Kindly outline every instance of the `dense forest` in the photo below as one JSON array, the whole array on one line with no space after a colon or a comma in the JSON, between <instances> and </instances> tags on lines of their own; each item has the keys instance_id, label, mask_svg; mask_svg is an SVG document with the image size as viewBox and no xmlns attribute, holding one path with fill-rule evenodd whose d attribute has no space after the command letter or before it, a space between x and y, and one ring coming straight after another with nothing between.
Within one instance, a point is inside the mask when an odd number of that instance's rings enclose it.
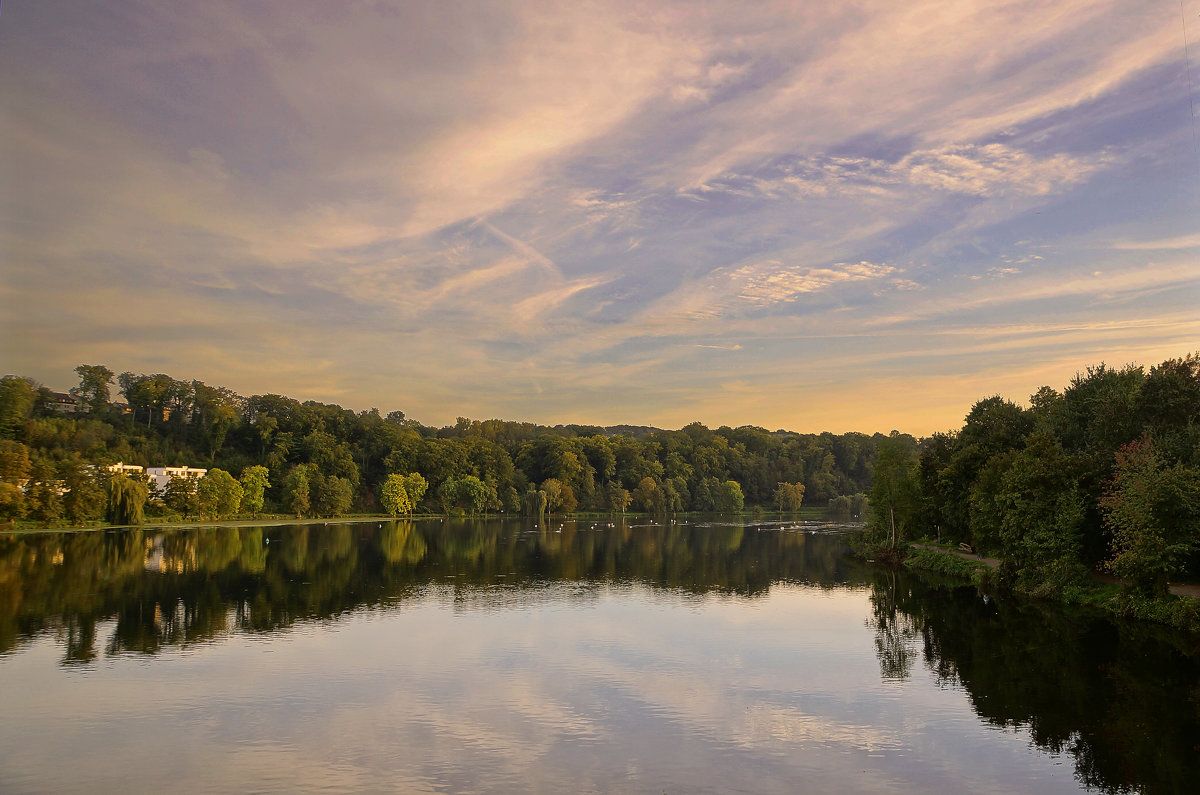
<instances>
[{"instance_id":1,"label":"dense forest","mask_svg":"<svg viewBox=\"0 0 1200 795\"><path fill-rule=\"evenodd\" d=\"M895 548L902 540L926 536L966 545L1001 559L1001 581L1033 593L1057 593L1086 579L1091 569L1108 570L1147 595L1165 595L1170 578L1200 578L1200 355L1194 354L1146 369L1132 365L1117 369L1102 364L1077 375L1061 393L1046 386L1036 391L1027 409L996 396L975 403L958 432L935 434L916 446L903 439L885 439L879 450L870 498L874 535L881 546Z\"/></svg>"},{"instance_id":2,"label":"dense forest","mask_svg":"<svg viewBox=\"0 0 1200 795\"><path fill-rule=\"evenodd\" d=\"M159 374L114 373L102 365L79 365L79 384L64 396L26 378L7 376L0 382L0 518L26 517L46 525L87 523L105 516L116 524L137 523L145 515L223 517L264 512L308 516L334 516L355 511L406 514L423 511L448 514L614 512L736 511L755 506L791 511L803 504L859 510L883 435L774 432L755 427L710 429L697 422L675 431L633 426L543 426L525 422L459 419L454 426L433 428L406 418L403 412L353 411L337 406L271 394L243 397L227 389ZM180 478L158 493L136 477L113 477L97 467L119 463L141 466L192 466L210 470L200 480Z\"/></svg>"}]
</instances>

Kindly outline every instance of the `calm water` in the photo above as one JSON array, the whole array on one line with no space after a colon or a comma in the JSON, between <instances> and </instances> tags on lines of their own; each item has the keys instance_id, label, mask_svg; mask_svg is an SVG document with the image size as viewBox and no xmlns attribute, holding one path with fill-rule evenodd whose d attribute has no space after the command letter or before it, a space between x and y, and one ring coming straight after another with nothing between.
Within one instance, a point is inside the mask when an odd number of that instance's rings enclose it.
<instances>
[{"instance_id":1,"label":"calm water","mask_svg":"<svg viewBox=\"0 0 1200 795\"><path fill-rule=\"evenodd\" d=\"M32 535L0 540L0 792L250 791L533 792L961 792L1192 791L1200 755L1200 666L1190 639L1048 606L989 599L973 590L865 568L844 557L842 527L818 523L694 524L527 523L495 520Z\"/></svg>"}]
</instances>

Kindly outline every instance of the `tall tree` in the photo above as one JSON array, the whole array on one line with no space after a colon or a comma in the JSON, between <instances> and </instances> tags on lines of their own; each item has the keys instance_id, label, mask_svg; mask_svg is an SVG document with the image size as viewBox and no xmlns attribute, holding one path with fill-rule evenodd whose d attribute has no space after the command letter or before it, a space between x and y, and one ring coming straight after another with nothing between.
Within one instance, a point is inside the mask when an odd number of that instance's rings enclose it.
<instances>
[{"instance_id":1,"label":"tall tree","mask_svg":"<svg viewBox=\"0 0 1200 795\"><path fill-rule=\"evenodd\" d=\"M75 368L75 372L80 376L79 386L72 389L71 393L79 397L88 406L93 414L99 414L107 407L110 397L110 387L114 377L113 371L102 365L80 365Z\"/></svg>"},{"instance_id":2,"label":"tall tree","mask_svg":"<svg viewBox=\"0 0 1200 795\"><path fill-rule=\"evenodd\" d=\"M265 466L255 465L246 468L243 472L240 481L243 491L242 510L252 515L256 515L263 510L266 490L270 487L269 472Z\"/></svg>"},{"instance_id":3,"label":"tall tree","mask_svg":"<svg viewBox=\"0 0 1200 795\"><path fill-rule=\"evenodd\" d=\"M380 502L385 511L393 516L398 516L411 513L411 501L405 485L405 477L394 473L388 475L380 490Z\"/></svg>"},{"instance_id":4,"label":"tall tree","mask_svg":"<svg viewBox=\"0 0 1200 795\"><path fill-rule=\"evenodd\" d=\"M148 494L148 487L146 483L121 473L114 473L109 477L107 515L109 522L116 525L137 525L143 523L143 513Z\"/></svg>"},{"instance_id":5,"label":"tall tree","mask_svg":"<svg viewBox=\"0 0 1200 795\"><path fill-rule=\"evenodd\" d=\"M16 439L23 433L25 426L33 411L37 391L35 386L27 379L14 376L4 376L0 381L0 438Z\"/></svg>"},{"instance_id":6,"label":"tall tree","mask_svg":"<svg viewBox=\"0 0 1200 795\"><path fill-rule=\"evenodd\" d=\"M917 513L918 505L914 468L914 452L908 440L898 436L893 436L882 442L878 451L874 474L874 481L869 497L873 523L877 531L888 537L890 549L895 549L900 541L909 535Z\"/></svg>"},{"instance_id":7,"label":"tall tree","mask_svg":"<svg viewBox=\"0 0 1200 795\"><path fill-rule=\"evenodd\" d=\"M208 471L203 477L199 478L196 485L200 514L217 519L236 515L240 508L244 492L241 484L223 469L215 468Z\"/></svg>"}]
</instances>

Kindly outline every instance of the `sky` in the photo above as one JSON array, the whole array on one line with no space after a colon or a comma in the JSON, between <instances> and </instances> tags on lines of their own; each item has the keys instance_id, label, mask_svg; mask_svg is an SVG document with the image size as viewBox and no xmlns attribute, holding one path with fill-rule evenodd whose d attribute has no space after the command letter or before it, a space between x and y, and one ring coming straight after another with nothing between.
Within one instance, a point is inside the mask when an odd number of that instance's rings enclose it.
<instances>
[{"instance_id":1,"label":"sky","mask_svg":"<svg viewBox=\"0 0 1200 795\"><path fill-rule=\"evenodd\" d=\"M1192 104L1200 104L1200 0L1179 3L1091 0L811 2L432 2L5 0L0 11L0 369L66 390L79 363L200 380L245 394L277 393L448 425L458 416L556 423L761 426L770 429L929 433L958 427L973 402L995 393L1022 403L1043 383L1060 389L1089 365L1153 364L1200 349L1200 144Z\"/></svg>"}]
</instances>

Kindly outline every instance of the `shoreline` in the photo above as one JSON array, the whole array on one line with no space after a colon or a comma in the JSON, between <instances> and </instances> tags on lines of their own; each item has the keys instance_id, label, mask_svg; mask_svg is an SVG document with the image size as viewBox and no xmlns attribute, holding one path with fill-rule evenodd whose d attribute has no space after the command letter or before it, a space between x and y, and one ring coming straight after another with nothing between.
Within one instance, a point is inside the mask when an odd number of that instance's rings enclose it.
<instances>
[{"instance_id":1,"label":"shoreline","mask_svg":"<svg viewBox=\"0 0 1200 795\"><path fill-rule=\"evenodd\" d=\"M1094 573L1089 584L1068 587L1053 597L1036 597L1018 590L1012 592L1025 599L1046 598L1063 604L1094 606L1115 617L1163 625L1188 633L1200 634L1200 585L1189 583L1171 583L1167 598L1149 598L1126 591L1124 583L1115 578ZM907 554L902 565L912 571L936 573L958 579L981 588L993 587L994 573L1002 561L995 558L979 558L973 554L925 543L911 543L906 546L908 551L916 550L916 554Z\"/></svg>"},{"instance_id":2,"label":"shoreline","mask_svg":"<svg viewBox=\"0 0 1200 795\"><path fill-rule=\"evenodd\" d=\"M478 516L449 516L433 513L423 513L403 517L383 514L358 514L328 518L313 517L303 518L269 515L259 517L216 520L150 521L135 525L98 524L85 526L53 527L32 527L15 524L8 526L0 525L0 535L23 535L39 533L72 533L135 529L150 530L167 530L179 528L213 528L268 527L313 524L346 524L400 520L467 519L506 519L521 518L520 514L490 514ZM750 510L739 514L719 514L695 512L681 512L674 514L670 518L729 516L743 518L747 521L762 521L791 519L802 520L814 520L813 512L825 512L823 508L805 506L797 512L783 516L764 511L761 517L754 516ZM593 512L579 512L569 516L557 515L551 517L558 521L585 521L601 519L612 520L616 515ZM662 518L658 515L641 512L628 512L623 515L625 519L646 518L651 519Z\"/></svg>"}]
</instances>

